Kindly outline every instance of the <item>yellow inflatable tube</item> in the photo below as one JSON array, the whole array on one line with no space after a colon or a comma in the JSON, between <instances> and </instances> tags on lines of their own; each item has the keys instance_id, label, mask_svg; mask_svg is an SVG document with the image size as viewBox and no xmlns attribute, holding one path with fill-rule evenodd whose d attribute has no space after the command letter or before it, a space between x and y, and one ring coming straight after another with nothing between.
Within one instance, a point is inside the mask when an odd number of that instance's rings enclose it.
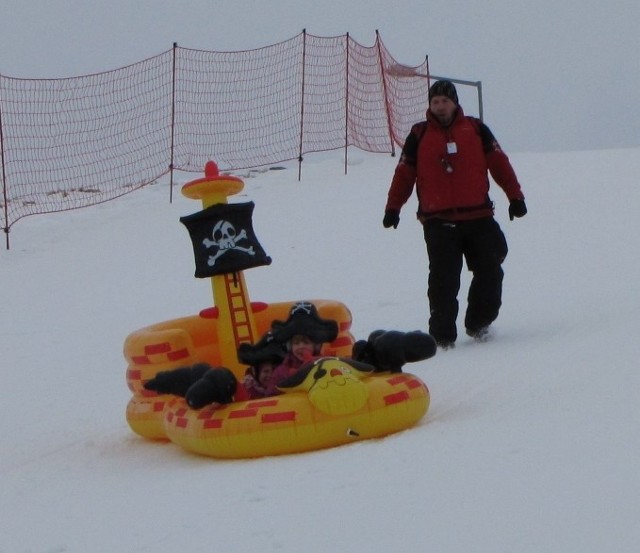
<instances>
[{"instance_id":1,"label":"yellow inflatable tube","mask_svg":"<svg viewBox=\"0 0 640 553\"><path fill-rule=\"evenodd\" d=\"M126 418L129 425L134 432L148 439L168 439L163 423L163 413L167 402L174 399L170 396L160 396L144 389L143 385L159 372L192 365L198 362L206 362L214 366L222 365L218 344L218 313L216 307L203 310L197 315L158 323L133 332L125 340L123 353L128 362L126 374L127 384L133 395L127 405ZM332 356L350 356L354 339L350 331L352 320L351 313L343 303L332 300L315 299L311 301L315 304L321 317L338 321L339 333L333 343L323 345L322 354ZM259 336L268 331L273 320L285 320L294 301L270 303L251 302L252 314ZM246 367L238 363L231 366L225 365L235 373L238 380L242 380Z\"/></svg>"},{"instance_id":2,"label":"yellow inflatable tube","mask_svg":"<svg viewBox=\"0 0 640 553\"><path fill-rule=\"evenodd\" d=\"M182 398L169 399L163 411L163 426L168 438L188 451L217 458L246 458L295 453L336 446L360 440L381 437L411 427L424 416L429 406L429 391L421 380L410 374L377 374L361 373L346 360L335 358L319 358L303 383L281 395L265 399L240 402L222 406L212 405L197 411L191 410Z\"/></svg>"}]
</instances>

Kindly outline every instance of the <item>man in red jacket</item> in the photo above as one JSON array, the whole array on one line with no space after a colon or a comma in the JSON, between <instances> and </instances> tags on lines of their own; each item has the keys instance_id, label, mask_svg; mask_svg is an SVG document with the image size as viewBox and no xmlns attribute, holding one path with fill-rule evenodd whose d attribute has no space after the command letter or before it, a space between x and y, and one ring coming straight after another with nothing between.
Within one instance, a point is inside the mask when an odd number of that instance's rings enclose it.
<instances>
[{"instance_id":1,"label":"man in red jacket","mask_svg":"<svg viewBox=\"0 0 640 553\"><path fill-rule=\"evenodd\" d=\"M505 236L494 218L493 204L489 197L488 171L509 198L509 219L525 216L527 210L520 184L510 163L489 128L478 119L466 116L458 102L457 90L451 81L439 80L429 88L429 107L426 120L413 126L406 140L390 186L383 222L385 228L397 228L400 218L400 211L415 187L419 203L418 218L423 225L429 261L428 296L430 307L429 332L443 349L454 347L457 334L458 296L463 258L473 275L469 290L465 324L467 335L484 342L488 337L488 327L497 318L501 304L503 273L501 265L508 252Z\"/></svg>"}]
</instances>

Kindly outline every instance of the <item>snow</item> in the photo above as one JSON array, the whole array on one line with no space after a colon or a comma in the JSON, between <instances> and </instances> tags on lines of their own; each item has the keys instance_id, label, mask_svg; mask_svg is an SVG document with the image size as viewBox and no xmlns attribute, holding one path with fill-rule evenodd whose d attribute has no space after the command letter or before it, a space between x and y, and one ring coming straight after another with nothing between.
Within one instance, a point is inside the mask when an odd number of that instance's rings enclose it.
<instances>
[{"instance_id":1,"label":"snow","mask_svg":"<svg viewBox=\"0 0 640 553\"><path fill-rule=\"evenodd\" d=\"M130 394L125 382L124 338L132 331L160 321L193 314L213 303L210 282L193 278L194 264L189 235L177 219L202 207L174 190L172 204L164 181L112 202L78 211L27 218L12 228L10 251L0 251L3 317L0 323L0 349L3 353L1 439L0 553L244 551L325 553L331 550L374 553L390 551L576 553L637 551L640 443L638 353L640 247L638 240L640 149L510 155L523 186L530 214L510 223L503 192L492 186L497 217L509 240L503 308L491 342L478 345L462 335L456 349L404 368L426 382L433 398L427 415L417 426L389 437L311 453L251 460L224 461L193 455L172 444L148 442L131 432L124 417ZM353 334L361 339L377 328L407 330L426 329L426 253L413 201L404 208L398 230L383 229L381 222L388 185L397 159L350 150L348 174L344 175L342 153L307 155L299 183L295 163L285 170L244 174L245 190L229 201L255 201L254 228L273 265L244 272L251 300L268 302L316 298L342 300L354 314ZM470 276L465 273L460 297L463 305ZM199 176L178 175L179 185Z\"/></svg>"}]
</instances>

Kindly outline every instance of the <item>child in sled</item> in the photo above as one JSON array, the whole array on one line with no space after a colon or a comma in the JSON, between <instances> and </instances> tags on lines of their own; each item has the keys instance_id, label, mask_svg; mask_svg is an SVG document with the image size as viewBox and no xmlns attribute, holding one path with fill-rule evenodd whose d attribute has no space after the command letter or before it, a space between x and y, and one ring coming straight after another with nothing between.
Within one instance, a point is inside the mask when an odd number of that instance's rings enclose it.
<instances>
[{"instance_id":1,"label":"child in sled","mask_svg":"<svg viewBox=\"0 0 640 553\"><path fill-rule=\"evenodd\" d=\"M286 321L274 321L271 327L274 339L284 345L287 353L282 362L274 369L272 377L266 391L268 396L278 395L280 392L277 387L283 381L294 374L304 365L320 356L322 345L333 341L337 338L339 331L337 321L320 318L316 306L309 302L298 302L292 306Z\"/></svg>"}]
</instances>

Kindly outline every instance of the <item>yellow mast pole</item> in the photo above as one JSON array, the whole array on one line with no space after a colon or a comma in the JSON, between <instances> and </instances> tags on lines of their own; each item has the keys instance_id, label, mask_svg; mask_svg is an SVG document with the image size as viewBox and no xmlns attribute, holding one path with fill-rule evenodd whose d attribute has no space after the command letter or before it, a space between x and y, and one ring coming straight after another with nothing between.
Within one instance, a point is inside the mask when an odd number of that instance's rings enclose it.
<instances>
[{"instance_id":1,"label":"yellow mast pole","mask_svg":"<svg viewBox=\"0 0 640 553\"><path fill-rule=\"evenodd\" d=\"M252 314L251 305L242 270L232 274L215 275L211 277L214 304L218 311L217 322L219 351L222 365L228 367L233 367L238 364L237 355L237 348L241 342L255 342L256 329ZM227 198L241 191L244 187L244 183L240 178L229 175L220 175L216 162L208 161L205 166L205 177L186 183L181 190L182 194L188 198L201 200L204 209L216 204L228 204Z\"/></svg>"}]
</instances>

